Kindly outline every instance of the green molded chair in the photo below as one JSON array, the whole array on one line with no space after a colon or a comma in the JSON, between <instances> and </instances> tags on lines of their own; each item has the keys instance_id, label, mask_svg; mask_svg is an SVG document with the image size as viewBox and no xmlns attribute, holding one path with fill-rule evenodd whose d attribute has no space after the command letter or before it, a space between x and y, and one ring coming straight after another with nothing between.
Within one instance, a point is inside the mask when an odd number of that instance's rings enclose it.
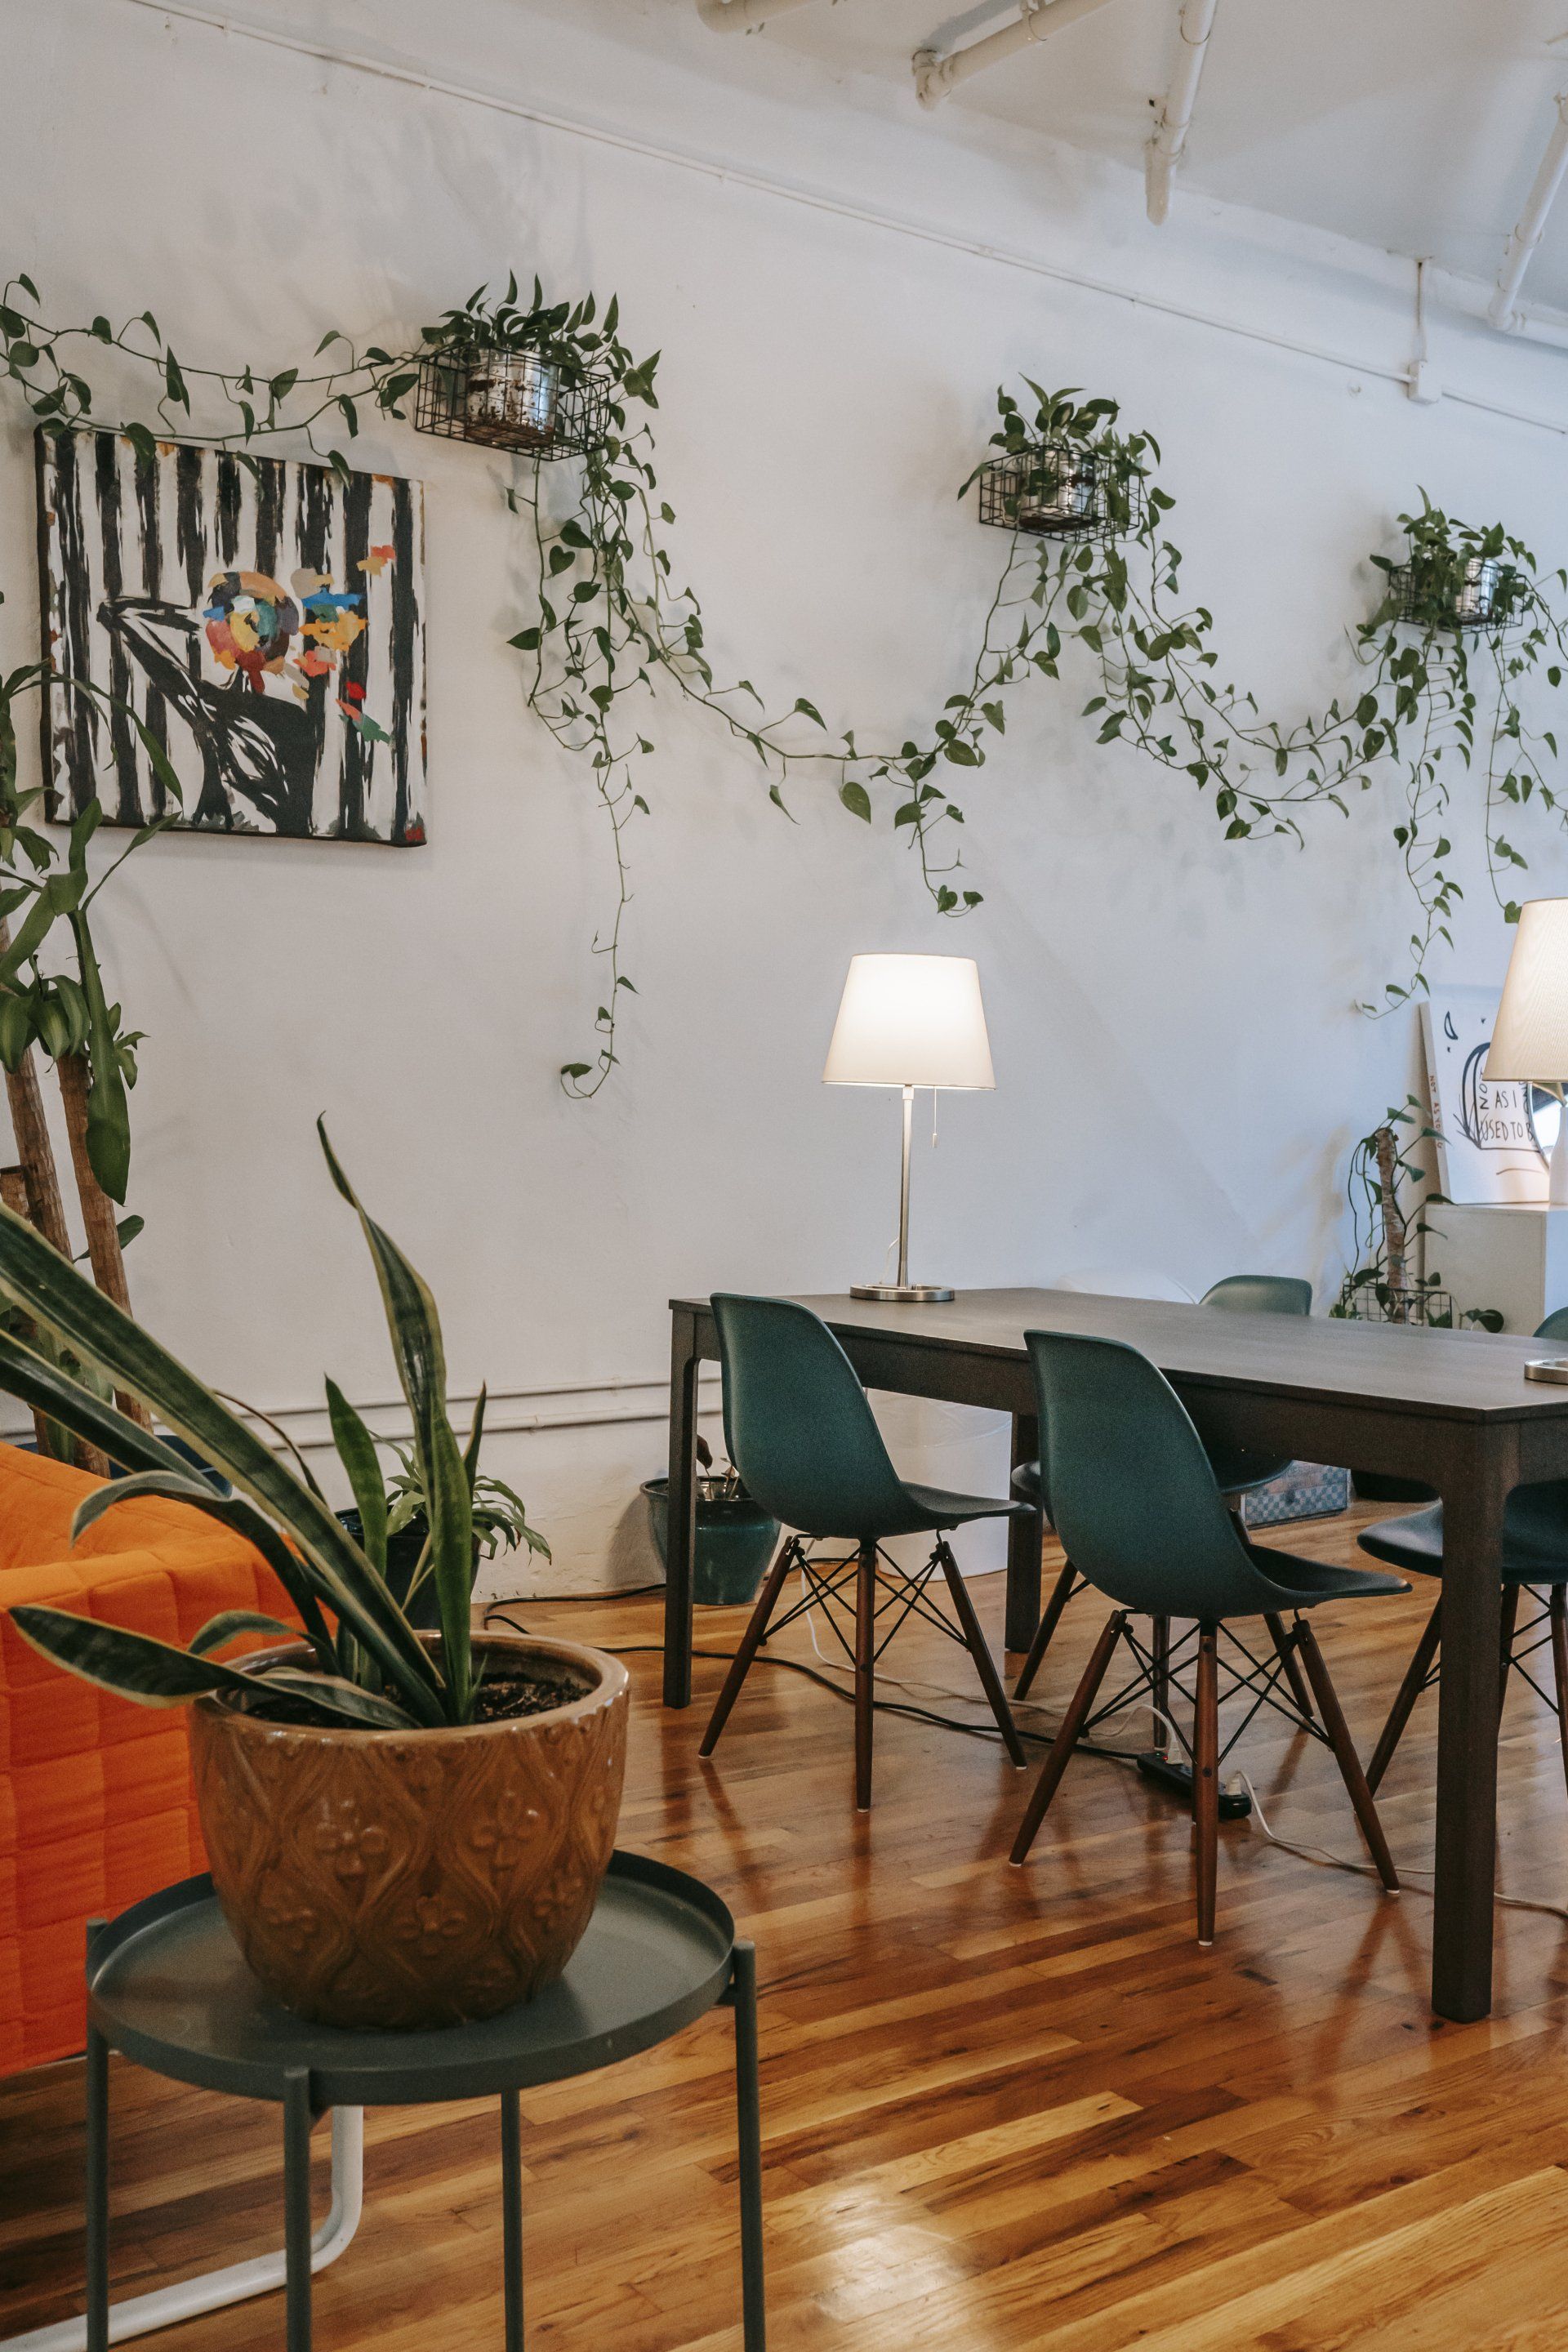
<instances>
[{"instance_id":1,"label":"green molded chair","mask_svg":"<svg viewBox=\"0 0 1568 2352\"><path fill-rule=\"evenodd\" d=\"M1226 1507L1201 1439L1175 1392L1156 1367L1123 1342L1039 1330L1026 1334L1036 1377L1047 1483L1057 1528L1082 1575L1116 1604L1072 1698L1027 1807L1010 1855L1015 1865L1025 1862L1119 1643L1126 1643L1137 1665L1137 1685L1113 1706L1152 1686L1156 1660L1131 1630L1131 1613L1195 1620L1195 1688L1188 1693L1173 1655L1171 1683L1193 1700L1193 1808L1196 1828L1198 1941L1206 1948L1214 1938L1220 1765L1238 1734L1220 1748L1218 1714L1221 1664L1231 1676L1226 1696L1244 1689L1251 1699L1244 1724L1265 1703L1331 1748L1384 1886L1398 1891L1394 1864L1328 1671L1306 1612L1321 1601L1408 1591L1401 1578L1321 1562L1253 1545ZM1230 1629L1233 1621L1252 1617L1278 1620L1287 1650L1259 1660ZM1300 1661L1316 1703L1316 1717L1290 1699L1285 1657ZM1221 1631L1242 1666L1219 1654Z\"/></svg>"},{"instance_id":2,"label":"green molded chair","mask_svg":"<svg viewBox=\"0 0 1568 2352\"><path fill-rule=\"evenodd\" d=\"M1224 1312L1310 1316L1313 1297L1312 1284L1302 1278L1259 1275L1239 1275L1222 1278L1197 1303ZM1237 1498L1283 1474L1289 1457L1277 1460L1218 1442L1206 1450L1221 1491L1228 1498ZM1014 1691L1015 1699L1024 1699L1034 1683L1067 1604L1087 1583L1069 1556L1058 1574ZM1013 1490L1040 1514L1042 1534L1050 1516L1042 1489L1040 1462L1019 1465L1012 1477ZM1308 1702L1293 1657L1290 1680L1300 1705ZM1169 1627L1157 1622L1154 1631L1156 1651L1169 1647ZM1155 1704L1163 1706L1157 1678Z\"/></svg>"},{"instance_id":3,"label":"green molded chair","mask_svg":"<svg viewBox=\"0 0 1568 2352\"><path fill-rule=\"evenodd\" d=\"M1500 1727L1511 1667L1556 1714L1565 1776L1568 1780L1568 1480L1521 1486L1509 1496L1505 1514L1499 1710ZM1405 1517L1383 1522L1363 1532L1359 1544L1370 1556L1419 1575L1440 1578L1443 1570L1443 1506L1435 1502ZM1368 1785L1375 1791L1388 1768L1419 1696L1437 1681L1442 1605L1439 1596L1416 1647L1368 1768ZM1548 1695L1531 1671L1529 1659L1549 1643L1553 1672L1553 1691ZM1568 1341L1567 1307L1551 1314L1535 1330L1536 1339ZM1521 1600L1527 1591L1538 1603L1536 1614L1520 1623Z\"/></svg>"},{"instance_id":4,"label":"green molded chair","mask_svg":"<svg viewBox=\"0 0 1568 2352\"><path fill-rule=\"evenodd\" d=\"M856 1804L864 1811L871 1802L875 1664L906 1618L914 1613L968 1648L1009 1754L1020 1769L1026 1761L998 1674L947 1538L948 1531L973 1521L1011 1516L1027 1507L1016 1502L952 1493L900 1480L891 1463L862 1384L837 1339L815 1313L789 1300L718 1293L711 1299L722 1360L724 1423L729 1454L750 1495L791 1531L763 1586L701 1742L700 1754L711 1755L760 1644L816 1605L855 1669ZM910 1577L880 1548L888 1538L928 1534L937 1538L925 1568ZM844 1540L855 1546L848 1558L829 1563L807 1556L805 1540ZM796 1566L803 1575L802 1599L774 1623L772 1616L787 1577ZM957 1630L927 1594L938 1569L944 1576L957 1620ZM853 1591L853 1633L847 1639L834 1612Z\"/></svg>"}]
</instances>

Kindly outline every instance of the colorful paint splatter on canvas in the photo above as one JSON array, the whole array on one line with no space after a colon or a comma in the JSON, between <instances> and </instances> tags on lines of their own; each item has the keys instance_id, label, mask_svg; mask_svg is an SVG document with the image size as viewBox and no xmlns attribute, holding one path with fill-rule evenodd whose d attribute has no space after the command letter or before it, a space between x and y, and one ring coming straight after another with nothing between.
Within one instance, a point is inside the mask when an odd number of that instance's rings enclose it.
<instances>
[{"instance_id":1,"label":"colorful paint splatter on canvas","mask_svg":"<svg viewBox=\"0 0 1568 2352\"><path fill-rule=\"evenodd\" d=\"M41 588L46 644L62 677L88 677L124 709L134 709L186 785L181 829L419 845L425 840L423 512L419 483L361 472L342 478L328 467L160 442L151 454L110 431L82 430L38 437ZM51 816L76 814L97 793L109 823L138 826L167 809L134 728L120 712L58 688L47 698L45 751Z\"/></svg>"}]
</instances>

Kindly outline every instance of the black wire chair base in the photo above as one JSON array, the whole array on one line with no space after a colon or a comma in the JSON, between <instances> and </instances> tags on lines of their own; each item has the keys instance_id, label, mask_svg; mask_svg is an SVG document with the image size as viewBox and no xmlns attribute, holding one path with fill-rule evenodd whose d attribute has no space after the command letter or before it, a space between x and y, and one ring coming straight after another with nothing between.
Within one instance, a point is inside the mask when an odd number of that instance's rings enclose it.
<instances>
[{"instance_id":1,"label":"black wire chair base","mask_svg":"<svg viewBox=\"0 0 1568 2352\"><path fill-rule=\"evenodd\" d=\"M858 1551L834 1561L812 1558L797 1537L790 1544L804 1581L801 1598L781 1614L772 1618L761 1638L763 1644L816 1608L851 1669L855 1666L854 1635L859 1558ZM940 1545L921 1570L911 1576L879 1545L876 1548L878 1600L872 1622L878 1630L872 1650L872 1664L878 1664L904 1623L912 1614L966 1650L969 1646L963 1630L930 1599L929 1587L941 1570L944 1547Z\"/></svg>"},{"instance_id":2,"label":"black wire chair base","mask_svg":"<svg viewBox=\"0 0 1568 2352\"><path fill-rule=\"evenodd\" d=\"M1087 1741L1100 1726L1121 1713L1146 1702L1156 1714L1156 1748L1167 1749L1167 1740L1159 1738L1161 1720L1191 1765L1194 1741L1168 1708L1170 1694L1183 1698L1196 1715L1197 1693L1191 1675L1196 1663L1201 1631L1195 1622L1172 1640L1163 1657L1152 1642L1144 1642L1130 1619L1122 1625L1117 1640L1132 1654L1135 1669L1131 1678L1085 1718L1079 1738ZM1298 1729L1328 1746L1332 1743L1310 1706L1303 1706L1297 1677L1290 1670L1296 1662L1296 1633L1289 1628L1269 1659L1260 1659L1227 1622L1218 1626L1219 1706L1224 1706L1244 1690L1251 1696L1251 1704L1218 1751L1223 1763L1264 1706L1270 1706ZM1163 1682L1168 1696L1163 1702L1155 1698Z\"/></svg>"},{"instance_id":3,"label":"black wire chair base","mask_svg":"<svg viewBox=\"0 0 1568 2352\"><path fill-rule=\"evenodd\" d=\"M1499 1694L1500 1733L1510 1675L1517 1673L1556 1720L1565 1777L1568 1781L1568 1596L1560 1585L1545 1588L1511 1584L1504 1588L1500 1647L1502 1661ZM1418 1642L1368 1767L1368 1781L1374 1792L1384 1775L1419 1697L1439 1682L1442 1601L1439 1597ZM1553 1687L1546 1688L1528 1662L1544 1648L1551 1653ZM1526 1599L1535 1606L1536 1613L1519 1622L1520 1606Z\"/></svg>"},{"instance_id":4,"label":"black wire chair base","mask_svg":"<svg viewBox=\"0 0 1568 2352\"><path fill-rule=\"evenodd\" d=\"M932 1554L921 1569L910 1574L880 1544L868 1540L845 1558L812 1558L799 1535L791 1536L771 1568L703 1736L699 1753L711 1756L758 1651L764 1643L816 1608L854 1675L857 1805L862 1811L870 1806L876 1669L896 1634L912 1615L968 1650L1005 1746L1015 1766L1024 1768L1026 1757L995 1665L945 1534L937 1536ZM803 1580L800 1598L775 1618L784 1581L798 1568ZM940 1571L946 1584L956 1623L932 1601L928 1588Z\"/></svg>"}]
</instances>

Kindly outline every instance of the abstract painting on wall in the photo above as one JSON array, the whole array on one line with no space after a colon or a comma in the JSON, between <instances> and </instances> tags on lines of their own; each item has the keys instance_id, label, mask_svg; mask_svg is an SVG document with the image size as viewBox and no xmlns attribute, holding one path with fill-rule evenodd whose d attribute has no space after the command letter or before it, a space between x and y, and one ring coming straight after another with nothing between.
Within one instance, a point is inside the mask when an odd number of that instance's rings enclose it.
<instances>
[{"instance_id":1,"label":"abstract painting on wall","mask_svg":"<svg viewBox=\"0 0 1568 2352\"><path fill-rule=\"evenodd\" d=\"M177 828L216 833L417 845L426 840L422 489L416 481L171 443L142 447L115 432L86 429L38 436L39 547L45 647L61 678L88 677L116 707L55 685L45 698L44 752L49 815L67 819L98 795L108 823L136 827L168 813L164 795L126 710L136 711L185 787Z\"/></svg>"}]
</instances>

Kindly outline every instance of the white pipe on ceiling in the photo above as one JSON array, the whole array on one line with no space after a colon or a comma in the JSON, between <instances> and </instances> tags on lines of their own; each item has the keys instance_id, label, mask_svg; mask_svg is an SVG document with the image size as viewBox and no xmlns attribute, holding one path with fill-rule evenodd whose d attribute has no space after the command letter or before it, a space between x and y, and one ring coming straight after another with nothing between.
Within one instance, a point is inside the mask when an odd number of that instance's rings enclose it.
<instances>
[{"instance_id":1,"label":"white pipe on ceiling","mask_svg":"<svg viewBox=\"0 0 1568 2352\"><path fill-rule=\"evenodd\" d=\"M1515 306L1529 266L1541 241L1546 222L1568 168L1568 89L1556 98L1557 120L1521 215L1510 237L1488 316L1493 326L1516 333L1523 323Z\"/></svg>"},{"instance_id":2,"label":"white pipe on ceiling","mask_svg":"<svg viewBox=\"0 0 1568 2352\"><path fill-rule=\"evenodd\" d=\"M696 0L697 13L706 26L716 31L747 31L758 29L773 19L802 6L811 4L811 0Z\"/></svg>"},{"instance_id":3,"label":"white pipe on ceiling","mask_svg":"<svg viewBox=\"0 0 1568 2352\"><path fill-rule=\"evenodd\" d=\"M1219 0L1184 0L1180 12L1178 64L1146 152L1146 204L1149 219L1158 226L1167 218L1173 184L1192 121Z\"/></svg>"},{"instance_id":4,"label":"white pipe on ceiling","mask_svg":"<svg viewBox=\"0 0 1568 2352\"><path fill-rule=\"evenodd\" d=\"M1023 14L1016 21L960 50L941 57L932 49L916 51L912 63L917 95L921 105L932 109L959 84L1032 44L1041 41L1106 4L1106 0L1022 0Z\"/></svg>"}]
</instances>

